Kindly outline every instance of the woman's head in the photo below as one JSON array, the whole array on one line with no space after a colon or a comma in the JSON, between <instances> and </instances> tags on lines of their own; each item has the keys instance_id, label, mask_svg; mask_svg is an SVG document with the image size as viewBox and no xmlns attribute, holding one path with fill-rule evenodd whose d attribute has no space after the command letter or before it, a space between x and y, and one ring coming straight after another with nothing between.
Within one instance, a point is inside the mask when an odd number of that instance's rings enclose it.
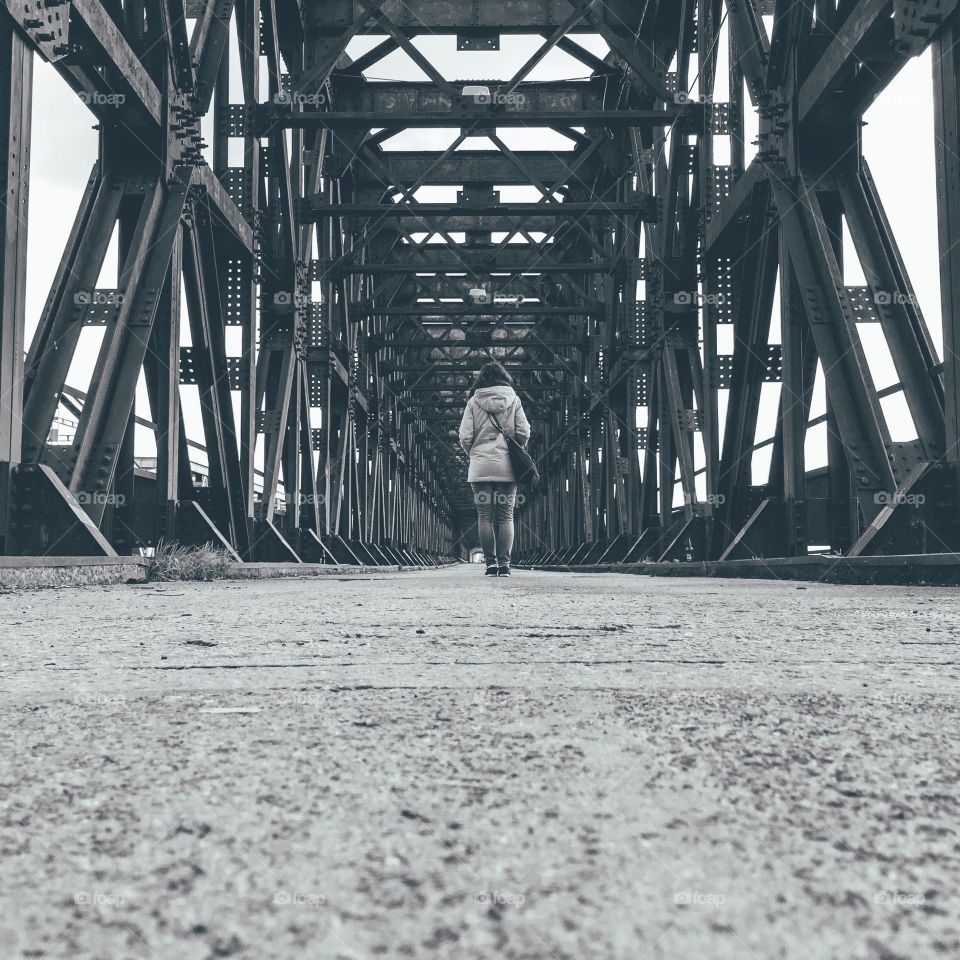
<instances>
[{"instance_id":1,"label":"woman's head","mask_svg":"<svg viewBox=\"0 0 960 960\"><path fill-rule=\"evenodd\" d=\"M475 386L476 389L501 385L512 386L513 381L511 376L501 363L494 361L489 361L481 367Z\"/></svg>"}]
</instances>

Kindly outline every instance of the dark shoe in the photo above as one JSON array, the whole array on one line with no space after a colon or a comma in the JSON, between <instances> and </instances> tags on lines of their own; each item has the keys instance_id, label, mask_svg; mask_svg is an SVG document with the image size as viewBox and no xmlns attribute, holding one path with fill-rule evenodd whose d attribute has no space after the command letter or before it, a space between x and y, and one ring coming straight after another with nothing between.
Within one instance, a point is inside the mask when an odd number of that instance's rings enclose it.
<instances>
[{"instance_id":1,"label":"dark shoe","mask_svg":"<svg viewBox=\"0 0 960 960\"><path fill-rule=\"evenodd\" d=\"M495 565L491 565L486 568L485 572L485 576L496 576L500 575L499 568Z\"/></svg>"},{"instance_id":2,"label":"dark shoe","mask_svg":"<svg viewBox=\"0 0 960 960\"><path fill-rule=\"evenodd\" d=\"M500 566L497 571L497 575L501 577L511 577L511 570L509 566Z\"/></svg>"}]
</instances>

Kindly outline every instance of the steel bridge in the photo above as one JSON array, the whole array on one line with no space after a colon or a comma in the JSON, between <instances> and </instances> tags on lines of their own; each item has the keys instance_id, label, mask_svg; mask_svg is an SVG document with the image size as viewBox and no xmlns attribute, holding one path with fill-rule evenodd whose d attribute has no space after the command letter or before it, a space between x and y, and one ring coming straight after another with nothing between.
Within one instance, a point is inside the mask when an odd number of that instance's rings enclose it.
<instances>
[{"instance_id":1,"label":"steel bridge","mask_svg":"<svg viewBox=\"0 0 960 960\"><path fill-rule=\"evenodd\" d=\"M0 180L4 184L0 367L0 552L13 555L129 553L162 540L221 543L242 559L397 564L467 556L474 518L455 430L474 371L491 356L510 367L530 418L543 483L524 494L518 533L520 558L535 564L800 557L815 549L848 555L951 553L960 550L960 124L960 18L955 0L303 0L7 0L1 28ZM923 317L861 145L862 116L904 65L932 45L942 318ZM41 316L26 316L32 75L37 55L52 65L98 124L99 150ZM521 39L524 53L506 75L481 81L454 77L419 40L454 37L463 60ZM878 390L862 342L867 324L886 341L898 381ZM914 438L893 441L881 401L896 394L906 402ZM69 381L89 326L101 333L90 383ZM807 469L807 432L826 424L827 466ZM764 384L777 384L774 436L758 436ZM578 66L575 79L534 79L539 68L561 53ZM843 231L848 231L866 284L845 283ZM411 80L380 80L377 69L389 57L409 63ZM115 284L97 286L112 239L120 252ZM826 386L826 414L810 413L818 369ZM137 426L155 438L155 456L137 456ZM198 424L184 415L184 387L199 396ZM770 473L757 477L753 454L770 447ZM942 322L942 357L930 332ZM150 409L134 401L142 380ZM75 422L67 442L54 427Z\"/></svg>"}]
</instances>

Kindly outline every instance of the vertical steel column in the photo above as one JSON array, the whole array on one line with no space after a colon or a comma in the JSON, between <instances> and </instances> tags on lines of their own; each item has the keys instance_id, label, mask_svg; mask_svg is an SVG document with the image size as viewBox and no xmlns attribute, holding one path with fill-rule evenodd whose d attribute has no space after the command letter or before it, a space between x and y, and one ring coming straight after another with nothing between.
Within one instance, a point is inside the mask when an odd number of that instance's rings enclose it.
<instances>
[{"instance_id":1,"label":"vertical steel column","mask_svg":"<svg viewBox=\"0 0 960 960\"><path fill-rule=\"evenodd\" d=\"M807 548L805 503L806 496L805 441L815 361L812 369L807 355L812 348L801 294L796 273L788 257L786 247L781 236L781 268L780 295L782 342L782 383L780 407L780 433L782 449L782 466L773 464L773 472L781 476L787 519L786 544L789 555L805 555Z\"/></svg>"},{"instance_id":2,"label":"vertical steel column","mask_svg":"<svg viewBox=\"0 0 960 960\"><path fill-rule=\"evenodd\" d=\"M826 396L828 440L827 445L827 459L831 548L838 552L846 551L857 538L859 518L856 496L856 489L844 441L837 418L837 403L831 398L829 389ZM824 223L831 242L839 271L842 277L843 262L842 209L836 194L826 193L819 196Z\"/></svg>"},{"instance_id":3,"label":"vertical steel column","mask_svg":"<svg viewBox=\"0 0 960 960\"><path fill-rule=\"evenodd\" d=\"M192 481L180 400L179 379L181 302L182 285L181 280L183 242L181 231L175 242L169 270L161 297L157 322L154 326L145 365L146 379L153 419L156 425L155 436L157 450L156 497L159 513L156 536L172 541L176 534L176 502L180 499L187 499L192 492Z\"/></svg>"},{"instance_id":4,"label":"vertical steel column","mask_svg":"<svg viewBox=\"0 0 960 960\"><path fill-rule=\"evenodd\" d=\"M257 432L257 347L259 330L258 317L257 278L261 241L259 222L261 187L260 158L260 140L248 126L244 136L243 191L245 203L244 212L254 230L253 249L249 266L243 281L248 300L242 319L240 429L240 451L247 522L251 527L255 509L255 491ZM241 0L237 7L236 21L243 97L246 104L257 104L260 94L260 0Z\"/></svg>"},{"instance_id":5,"label":"vertical steel column","mask_svg":"<svg viewBox=\"0 0 960 960\"><path fill-rule=\"evenodd\" d=\"M960 117L957 112L960 101L960 14L954 14L933 45L933 76L937 199L938 213L943 341L945 429L945 459L960 464Z\"/></svg>"},{"instance_id":6,"label":"vertical steel column","mask_svg":"<svg viewBox=\"0 0 960 960\"><path fill-rule=\"evenodd\" d=\"M3 244L0 253L0 391L0 553L3 552L9 516L11 471L20 462L22 426L28 186L32 99L32 53L16 33L8 18L0 21L0 180L4 193L2 216Z\"/></svg>"}]
</instances>

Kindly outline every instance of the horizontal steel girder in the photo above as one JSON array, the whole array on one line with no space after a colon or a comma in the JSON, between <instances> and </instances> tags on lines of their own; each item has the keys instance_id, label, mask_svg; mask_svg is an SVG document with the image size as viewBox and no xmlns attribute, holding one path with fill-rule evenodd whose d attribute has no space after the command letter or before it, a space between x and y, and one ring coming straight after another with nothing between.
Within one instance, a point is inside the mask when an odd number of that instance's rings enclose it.
<instances>
[{"instance_id":1,"label":"horizontal steel girder","mask_svg":"<svg viewBox=\"0 0 960 960\"><path fill-rule=\"evenodd\" d=\"M492 254L489 248L478 249L464 248L457 251L459 256L453 254L447 245L436 244L416 251L421 259L412 258L401 261L362 264L345 262L330 267L330 273L377 275L431 273L465 274L472 271L476 275L504 273L593 273L604 274L613 272L617 264L610 261L565 263L561 261L542 259L538 253L516 249L505 249Z\"/></svg>"},{"instance_id":2,"label":"horizontal steel girder","mask_svg":"<svg viewBox=\"0 0 960 960\"><path fill-rule=\"evenodd\" d=\"M682 116L687 116L692 124L702 121L702 111L698 106L657 109L615 110L524 110L480 111L462 108L433 113L407 112L350 112L313 110L296 112L288 104L263 104L255 110L255 133L263 137L276 128L318 130L367 130L386 127L419 128L459 128L467 131L480 128L529 127L552 127L559 125L574 127L664 127L671 125Z\"/></svg>"},{"instance_id":3,"label":"horizontal steel girder","mask_svg":"<svg viewBox=\"0 0 960 960\"><path fill-rule=\"evenodd\" d=\"M514 91L501 93L497 84L488 85L471 81L449 81L455 91L467 91L452 99L434 84L423 82L397 82L359 83L352 79L335 78L332 82L332 104L338 111L370 113L448 113L458 105L466 109L501 105L506 108L534 112L566 112L603 110L606 83L586 81L541 82L521 83Z\"/></svg>"},{"instance_id":4,"label":"horizontal steel girder","mask_svg":"<svg viewBox=\"0 0 960 960\"><path fill-rule=\"evenodd\" d=\"M471 389L476 381L471 373L460 377L457 383L440 385L424 382L420 380L411 384L397 383L391 383L390 388L395 394L420 393L441 394L453 392L461 392ZM565 384L524 383L516 378L515 371L511 371L514 378L514 385L518 391L530 393L556 393L565 397L569 395L569 387Z\"/></svg>"},{"instance_id":5,"label":"horizontal steel girder","mask_svg":"<svg viewBox=\"0 0 960 960\"><path fill-rule=\"evenodd\" d=\"M380 370L384 373L396 373L411 374L428 373L437 375L454 374L478 369L490 358L482 356L466 357L461 363L450 363L411 364L392 361L381 361ZM535 372L568 373L577 373L572 367L579 366L572 361L568 366L561 363L546 364L523 361L518 365L512 365L509 358L501 358L501 362L509 369L519 369L526 373Z\"/></svg>"},{"instance_id":6,"label":"horizontal steel girder","mask_svg":"<svg viewBox=\"0 0 960 960\"><path fill-rule=\"evenodd\" d=\"M468 335L461 340L435 338L399 339L372 336L367 338L368 350L375 351L391 348L400 351L461 348L467 349L528 347L585 350L588 346L587 337L580 340L550 338L534 336L526 337L495 338L489 335Z\"/></svg>"},{"instance_id":7,"label":"horizontal steel girder","mask_svg":"<svg viewBox=\"0 0 960 960\"><path fill-rule=\"evenodd\" d=\"M552 306L541 304L526 304L515 306L508 304L495 304L476 306L469 304L419 304L415 306L392 306L374 307L358 305L353 310L354 315L365 316L428 317L500 317L523 318L538 316L572 316L583 317L603 310L602 304L595 304L593 308Z\"/></svg>"},{"instance_id":8,"label":"horizontal steel girder","mask_svg":"<svg viewBox=\"0 0 960 960\"><path fill-rule=\"evenodd\" d=\"M411 218L415 224L418 218L485 217L503 218L502 222L509 222L509 218L524 218L520 225L528 229L526 218L536 216L550 221L556 218L574 218L616 216L640 216L647 222L657 222L657 201L650 195L644 195L631 202L608 202L601 200L589 202L537 203L448 204L444 203L328 204L318 197L309 198L301 203L301 214L318 219L334 217L361 218Z\"/></svg>"},{"instance_id":9,"label":"horizontal steel girder","mask_svg":"<svg viewBox=\"0 0 960 960\"><path fill-rule=\"evenodd\" d=\"M423 151L377 151L374 155L376 163L364 163L364 151L354 160L340 140L334 140L331 164L335 170L342 170L349 164L357 189L398 187L416 182L422 178L425 185L463 185L469 183L483 182L495 185L526 185L530 183L529 175L507 156L496 150L459 151L440 160L435 153ZM534 170L543 182L548 184L565 183L591 187L601 166L600 159L596 154L587 159L572 175L569 171L577 158L576 152L518 151L513 152L527 170Z\"/></svg>"},{"instance_id":10,"label":"horizontal steel girder","mask_svg":"<svg viewBox=\"0 0 960 960\"><path fill-rule=\"evenodd\" d=\"M528 233L552 233L564 216L555 214L527 215L521 217L508 215L493 216L458 214L453 216L434 215L428 219L411 215L393 219L393 225L407 234L446 232L468 232L517 234L520 229ZM595 225L608 230L612 228L614 215L599 209L595 214L589 215L591 226ZM367 219L350 217L343 220L345 229L349 232L356 232L369 223ZM652 217L645 222L654 222Z\"/></svg>"},{"instance_id":11,"label":"horizontal steel girder","mask_svg":"<svg viewBox=\"0 0 960 960\"><path fill-rule=\"evenodd\" d=\"M399 30L412 35L420 33L468 35L472 32L538 33L551 30L569 21L578 8L565 0L538 0L534 2L490 4L481 3L465 5L462 0L388 0L379 7ZM382 29L375 20L365 21L369 6L359 0L324 0L320 2L303 4L304 21L306 29L338 36L355 22L359 22L358 32L380 34ZM600 16L618 30L632 29L636 25L637 13L621 2L599 5ZM594 28L578 20L567 32L593 32Z\"/></svg>"}]
</instances>

